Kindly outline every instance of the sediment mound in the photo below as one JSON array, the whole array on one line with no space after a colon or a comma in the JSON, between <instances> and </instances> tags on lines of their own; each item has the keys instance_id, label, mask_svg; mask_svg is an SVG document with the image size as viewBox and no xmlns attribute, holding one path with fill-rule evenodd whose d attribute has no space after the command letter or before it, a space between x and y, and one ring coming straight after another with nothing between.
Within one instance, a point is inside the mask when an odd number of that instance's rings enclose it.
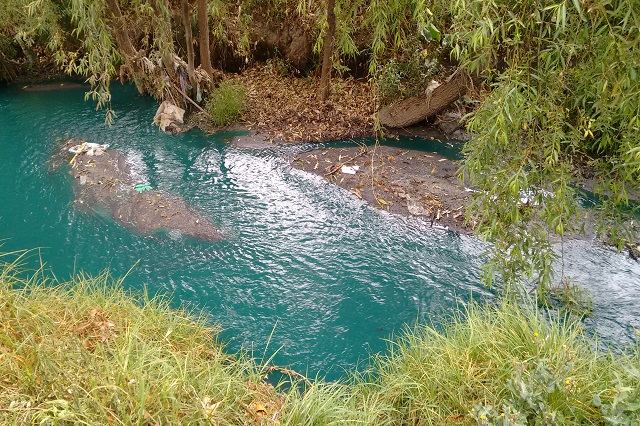
<instances>
[{"instance_id":1,"label":"sediment mound","mask_svg":"<svg viewBox=\"0 0 640 426\"><path fill-rule=\"evenodd\" d=\"M206 218L191 207L180 197L166 194L161 191L153 189L148 184L135 181L125 157L118 151L108 150L107 146L94 144L77 139L71 139L64 146L74 155L70 162L71 166L70 175L74 177L75 207L79 210L108 211L115 220L142 234L150 234L160 230L177 231L184 235L207 241L216 241L224 238L223 233Z\"/></svg>"}]
</instances>

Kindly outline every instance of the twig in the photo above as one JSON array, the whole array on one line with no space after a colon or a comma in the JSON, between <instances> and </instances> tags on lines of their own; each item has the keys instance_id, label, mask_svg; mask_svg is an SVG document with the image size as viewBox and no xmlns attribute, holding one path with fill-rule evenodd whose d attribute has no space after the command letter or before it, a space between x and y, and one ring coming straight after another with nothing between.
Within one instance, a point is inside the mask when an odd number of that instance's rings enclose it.
<instances>
[{"instance_id":1,"label":"twig","mask_svg":"<svg viewBox=\"0 0 640 426\"><path fill-rule=\"evenodd\" d=\"M82 152L86 146L88 142L84 142L80 147L78 151L75 154L69 163L69 164L73 166L76 161L76 159Z\"/></svg>"},{"instance_id":2,"label":"twig","mask_svg":"<svg viewBox=\"0 0 640 426\"><path fill-rule=\"evenodd\" d=\"M178 90L191 104L192 104L200 111L204 114L209 118L212 119L211 115L209 114L201 107L194 101L184 92L172 82L171 83L177 91Z\"/></svg>"},{"instance_id":3,"label":"twig","mask_svg":"<svg viewBox=\"0 0 640 426\"><path fill-rule=\"evenodd\" d=\"M300 373L290 369L284 367L274 366L263 366L262 369L266 372L277 371L288 376L292 377L296 377L302 379L309 387L313 387L313 384L307 377Z\"/></svg>"},{"instance_id":4,"label":"twig","mask_svg":"<svg viewBox=\"0 0 640 426\"><path fill-rule=\"evenodd\" d=\"M328 171L323 175L326 177L330 176L336 173L340 170L342 166L347 164L367 153L368 153L368 148L365 146L361 146L360 149L359 153L355 155L343 162L342 162L330 167Z\"/></svg>"}]
</instances>

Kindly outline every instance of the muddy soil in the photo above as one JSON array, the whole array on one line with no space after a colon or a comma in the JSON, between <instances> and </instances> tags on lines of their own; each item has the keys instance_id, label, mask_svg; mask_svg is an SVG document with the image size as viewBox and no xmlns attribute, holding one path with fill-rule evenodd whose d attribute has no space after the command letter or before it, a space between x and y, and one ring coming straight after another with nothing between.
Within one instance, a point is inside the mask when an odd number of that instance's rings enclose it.
<instances>
[{"instance_id":1,"label":"muddy soil","mask_svg":"<svg viewBox=\"0 0 640 426\"><path fill-rule=\"evenodd\" d=\"M111 214L115 220L140 233L146 235L159 231L177 231L186 236L207 241L216 241L224 238L222 232L206 218L191 207L181 198L153 189L139 192L134 189L139 182L134 181L125 157L115 150L107 150L100 156L80 154L71 159L71 169L68 173L74 178L75 208L81 211L102 211ZM83 143L80 139L73 139L66 144L65 148ZM69 158L73 157L70 153Z\"/></svg>"},{"instance_id":2,"label":"muddy soil","mask_svg":"<svg viewBox=\"0 0 640 426\"><path fill-rule=\"evenodd\" d=\"M459 164L438 154L385 146L361 147L357 146L346 148L317 149L300 154L290 159L291 166L321 176L345 189L357 197L366 201L374 207L400 215L420 217L433 226L444 227L460 233L472 233L471 226L465 224L465 205L470 199L470 195L456 176Z\"/></svg>"}]
</instances>

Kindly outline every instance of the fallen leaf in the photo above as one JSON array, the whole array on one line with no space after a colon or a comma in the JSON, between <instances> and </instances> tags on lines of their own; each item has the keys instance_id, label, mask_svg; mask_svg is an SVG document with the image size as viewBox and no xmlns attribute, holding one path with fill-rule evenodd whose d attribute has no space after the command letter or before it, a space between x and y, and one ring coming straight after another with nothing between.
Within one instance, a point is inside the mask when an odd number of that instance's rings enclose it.
<instances>
[{"instance_id":1,"label":"fallen leaf","mask_svg":"<svg viewBox=\"0 0 640 426\"><path fill-rule=\"evenodd\" d=\"M264 415L268 415L268 413L266 409L263 404L256 403L254 408L256 413Z\"/></svg>"},{"instance_id":2,"label":"fallen leaf","mask_svg":"<svg viewBox=\"0 0 640 426\"><path fill-rule=\"evenodd\" d=\"M221 405L222 401L214 402L214 401L211 397L207 396L202 399L201 403L205 416L208 418L212 416L220 405Z\"/></svg>"}]
</instances>

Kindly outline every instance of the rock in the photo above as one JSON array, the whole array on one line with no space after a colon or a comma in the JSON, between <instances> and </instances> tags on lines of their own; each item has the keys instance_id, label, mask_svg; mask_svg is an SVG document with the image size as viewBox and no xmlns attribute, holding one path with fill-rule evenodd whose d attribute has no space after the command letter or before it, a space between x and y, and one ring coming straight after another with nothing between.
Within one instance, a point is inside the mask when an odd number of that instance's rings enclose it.
<instances>
[{"instance_id":1,"label":"rock","mask_svg":"<svg viewBox=\"0 0 640 426\"><path fill-rule=\"evenodd\" d=\"M175 105L169 101L164 101L159 107L153 119L153 124L157 124L162 131L169 134L179 133L181 129L179 125L184 123L184 116L185 110Z\"/></svg>"},{"instance_id":2,"label":"rock","mask_svg":"<svg viewBox=\"0 0 640 426\"><path fill-rule=\"evenodd\" d=\"M148 185L141 185L136 174L131 171L123 154L115 150L104 150L101 156L89 156L88 151L84 150L75 154L71 174L74 178L75 205L77 209L98 212L108 212L118 222L144 235L148 235L165 230L171 236L182 235L206 241L217 241L224 238L222 231L213 224L210 220L187 203L183 198L153 189Z\"/></svg>"},{"instance_id":3,"label":"rock","mask_svg":"<svg viewBox=\"0 0 640 426\"><path fill-rule=\"evenodd\" d=\"M438 126L445 134L450 135L459 130L462 126L462 115L458 112L448 112L438 117L437 122Z\"/></svg>"},{"instance_id":4,"label":"rock","mask_svg":"<svg viewBox=\"0 0 640 426\"><path fill-rule=\"evenodd\" d=\"M464 129L459 129L452 133L452 134L448 135L452 140L463 141L468 141L470 140L474 137Z\"/></svg>"},{"instance_id":5,"label":"rock","mask_svg":"<svg viewBox=\"0 0 640 426\"><path fill-rule=\"evenodd\" d=\"M448 112L438 117L436 123L441 131L447 135L450 139L462 141L468 141L472 139L472 135L465 130L465 128L462 114L453 110L452 112Z\"/></svg>"},{"instance_id":6,"label":"rock","mask_svg":"<svg viewBox=\"0 0 640 426\"><path fill-rule=\"evenodd\" d=\"M414 216L427 216L431 213L428 211L422 206L413 201L409 200L407 204L407 209L410 214Z\"/></svg>"},{"instance_id":7,"label":"rock","mask_svg":"<svg viewBox=\"0 0 640 426\"><path fill-rule=\"evenodd\" d=\"M304 16L296 14L289 14L286 19L286 24L276 19L269 19L266 13L254 15L250 30L249 39L254 48L252 53L254 58L265 60L274 56L283 58L285 62L297 70L306 70L313 61L313 48L315 39L307 29Z\"/></svg>"}]
</instances>

